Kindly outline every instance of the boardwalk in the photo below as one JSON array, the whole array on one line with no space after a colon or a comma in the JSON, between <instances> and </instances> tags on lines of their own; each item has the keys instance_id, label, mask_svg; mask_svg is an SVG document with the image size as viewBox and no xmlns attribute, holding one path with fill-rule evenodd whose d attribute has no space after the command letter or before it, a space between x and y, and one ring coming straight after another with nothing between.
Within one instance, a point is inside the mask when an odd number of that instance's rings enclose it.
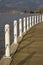
<instances>
[{"instance_id":1,"label":"boardwalk","mask_svg":"<svg viewBox=\"0 0 43 65\"><path fill-rule=\"evenodd\" d=\"M24 37L20 44L19 45L18 49L14 56L13 57L13 61L12 59L11 65L43 65L43 23L40 23L36 25L30 29Z\"/></svg>"}]
</instances>

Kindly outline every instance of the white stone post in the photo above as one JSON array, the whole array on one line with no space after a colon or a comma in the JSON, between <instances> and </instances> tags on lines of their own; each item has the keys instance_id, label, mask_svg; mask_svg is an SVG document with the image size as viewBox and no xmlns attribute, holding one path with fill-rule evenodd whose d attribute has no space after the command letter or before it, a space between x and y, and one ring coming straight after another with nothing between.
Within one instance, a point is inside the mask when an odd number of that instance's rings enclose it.
<instances>
[{"instance_id":1,"label":"white stone post","mask_svg":"<svg viewBox=\"0 0 43 65\"><path fill-rule=\"evenodd\" d=\"M38 16L38 20L39 22L37 23L40 23L40 15Z\"/></svg>"},{"instance_id":2,"label":"white stone post","mask_svg":"<svg viewBox=\"0 0 43 65\"><path fill-rule=\"evenodd\" d=\"M36 15L35 18L35 24L37 24L36 21Z\"/></svg>"},{"instance_id":3,"label":"white stone post","mask_svg":"<svg viewBox=\"0 0 43 65\"><path fill-rule=\"evenodd\" d=\"M40 16L40 23L41 21L41 14Z\"/></svg>"},{"instance_id":4,"label":"white stone post","mask_svg":"<svg viewBox=\"0 0 43 65\"><path fill-rule=\"evenodd\" d=\"M39 14L38 16L38 24L39 22Z\"/></svg>"},{"instance_id":5,"label":"white stone post","mask_svg":"<svg viewBox=\"0 0 43 65\"><path fill-rule=\"evenodd\" d=\"M27 17L27 32L29 29L29 17Z\"/></svg>"},{"instance_id":6,"label":"white stone post","mask_svg":"<svg viewBox=\"0 0 43 65\"><path fill-rule=\"evenodd\" d=\"M19 19L19 37L22 37L22 19Z\"/></svg>"},{"instance_id":7,"label":"white stone post","mask_svg":"<svg viewBox=\"0 0 43 65\"><path fill-rule=\"evenodd\" d=\"M29 17L30 19L29 23L30 21L30 29L32 27L31 22L31 16Z\"/></svg>"},{"instance_id":8,"label":"white stone post","mask_svg":"<svg viewBox=\"0 0 43 65\"><path fill-rule=\"evenodd\" d=\"M37 25L39 22L39 16L37 14Z\"/></svg>"},{"instance_id":9,"label":"white stone post","mask_svg":"<svg viewBox=\"0 0 43 65\"><path fill-rule=\"evenodd\" d=\"M34 26L35 21L34 20L34 16L32 16L32 26Z\"/></svg>"},{"instance_id":10,"label":"white stone post","mask_svg":"<svg viewBox=\"0 0 43 65\"><path fill-rule=\"evenodd\" d=\"M24 16L23 21L23 32L26 32L26 18Z\"/></svg>"},{"instance_id":11,"label":"white stone post","mask_svg":"<svg viewBox=\"0 0 43 65\"><path fill-rule=\"evenodd\" d=\"M42 23L43 21L43 13L42 15Z\"/></svg>"},{"instance_id":12,"label":"white stone post","mask_svg":"<svg viewBox=\"0 0 43 65\"><path fill-rule=\"evenodd\" d=\"M10 57L10 31L9 24L6 24L5 27L5 57L8 58Z\"/></svg>"},{"instance_id":13,"label":"white stone post","mask_svg":"<svg viewBox=\"0 0 43 65\"><path fill-rule=\"evenodd\" d=\"M14 20L14 44L17 44L17 20Z\"/></svg>"}]
</instances>

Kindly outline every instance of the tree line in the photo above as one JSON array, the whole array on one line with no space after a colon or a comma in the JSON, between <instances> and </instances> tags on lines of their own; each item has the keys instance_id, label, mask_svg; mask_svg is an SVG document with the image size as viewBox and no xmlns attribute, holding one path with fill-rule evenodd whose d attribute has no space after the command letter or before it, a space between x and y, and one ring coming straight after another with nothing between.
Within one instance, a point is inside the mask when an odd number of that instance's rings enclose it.
<instances>
[{"instance_id":1,"label":"tree line","mask_svg":"<svg viewBox=\"0 0 43 65\"><path fill-rule=\"evenodd\" d=\"M43 9L38 9L36 10L24 10L24 13L41 13L39 14L43 13Z\"/></svg>"}]
</instances>

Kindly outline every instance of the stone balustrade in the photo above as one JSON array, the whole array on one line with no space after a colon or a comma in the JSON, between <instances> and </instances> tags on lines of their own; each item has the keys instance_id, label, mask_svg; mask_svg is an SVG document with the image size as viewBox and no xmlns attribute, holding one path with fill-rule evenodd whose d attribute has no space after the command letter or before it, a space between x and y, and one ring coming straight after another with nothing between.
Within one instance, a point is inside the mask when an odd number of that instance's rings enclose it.
<instances>
[{"instance_id":1,"label":"stone balustrade","mask_svg":"<svg viewBox=\"0 0 43 65\"><path fill-rule=\"evenodd\" d=\"M25 32L29 31L30 28L35 25L41 22L43 22L43 15L39 14L39 15L34 16L36 15L27 17L21 18L19 19L19 37L23 38L23 33L27 33ZM5 57L9 58L11 53L10 52L11 48L10 50L10 26L11 25L7 24L5 26ZM18 21L16 20L15 19L13 24L14 26L14 44L19 44L17 40L18 40L17 33L18 33L17 28L18 30L17 26L18 27L17 23ZM23 25L22 26L22 24L23 24Z\"/></svg>"}]
</instances>

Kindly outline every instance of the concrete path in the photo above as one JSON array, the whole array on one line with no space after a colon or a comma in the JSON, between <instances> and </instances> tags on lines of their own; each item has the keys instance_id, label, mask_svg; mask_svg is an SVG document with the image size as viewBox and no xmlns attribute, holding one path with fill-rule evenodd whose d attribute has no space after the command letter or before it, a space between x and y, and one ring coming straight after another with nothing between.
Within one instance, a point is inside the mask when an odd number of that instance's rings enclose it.
<instances>
[{"instance_id":1,"label":"concrete path","mask_svg":"<svg viewBox=\"0 0 43 65\"><path fill-rule=\"evenodd\" d=\"M12 59L13 59L10 65L43 65L43 23L40 23L36 25L30 29L24 37L20 44L19 43L19 47L16 53L13 57Z\"/></svg>"},{"instance_id":2,"label":"concrete path","mask_svg":"<svg viewBox=\"0 0 43 65\"><path fill-rule=\"evenodd\" d=\"M13 43L10 48L11 48L11 55L8 59L8 57L5 57L5 54L0 60L0 65L10 65L10 64L12 60L12 58L18 47L18 44L15 44ZM0 55L1 55L1 54L0 53Z\"/></svg>"}]
</instances>

